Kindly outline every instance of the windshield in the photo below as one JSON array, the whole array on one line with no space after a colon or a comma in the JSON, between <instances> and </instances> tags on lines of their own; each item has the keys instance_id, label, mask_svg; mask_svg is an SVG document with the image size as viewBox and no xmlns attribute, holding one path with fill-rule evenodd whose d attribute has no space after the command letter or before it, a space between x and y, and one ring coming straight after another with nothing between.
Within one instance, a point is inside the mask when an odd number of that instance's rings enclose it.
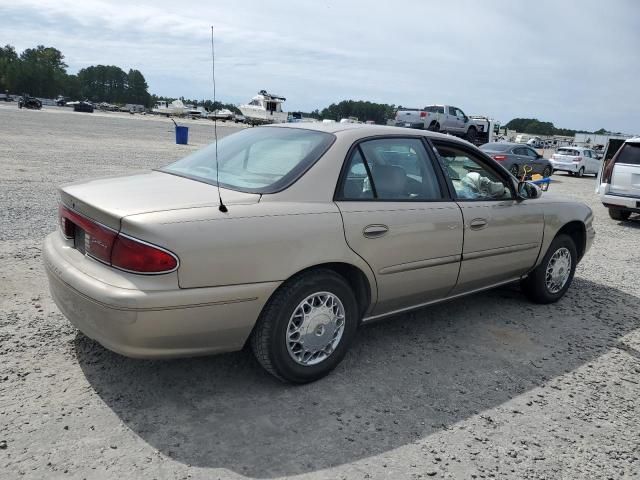
<instances>
[{"instance_id":1,"label":"windshield","mask_svg":"<svg viewBox=\"0 0 640 480\"><path fill-rule=\"evenodd\" d=\"M506 143L488 143L481 146L480 149L484 151L490 151L494 152L499 151L506 151L513 147L511 146L513 145Z\"/></svg>"},{"instance_id":2,"label":"windshield","mask_svg":"<svg viewBox=\"0 0 640 480\"><path fill-rule=\"evenodd\" d=\"M319 159L332 143L335 137L327 133L301 129L263 127L249 129L224 137L218 141L218 179L221 187L253 193L273 193L287 187ZM208 146L159 170L161 171L191 178L216 185L216 160L215 142Z\"/></svg>"}]
</instances>

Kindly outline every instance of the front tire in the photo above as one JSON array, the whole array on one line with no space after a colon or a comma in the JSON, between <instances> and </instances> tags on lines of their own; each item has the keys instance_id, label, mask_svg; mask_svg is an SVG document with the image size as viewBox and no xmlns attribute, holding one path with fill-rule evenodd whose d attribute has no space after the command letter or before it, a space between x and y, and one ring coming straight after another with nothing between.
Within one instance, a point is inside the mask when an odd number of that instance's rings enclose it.
<instances>
[{"instance_id":1,"label":"front tire","mask_svg":"<svg viewBox=\"0 0 640 480\"><path fill-rule=\"evenodd\" d=\"M622 221L626 221L630 217L631 213L630 211L621 209L610 208L608 209L609 215L610 217L615 220Z\"/></svg>"},{"instance_id":2,"label":"front tire","mask_svg":"<svg viewBox=\"0 0 640 480\"><path fill-rule=\"evenodd\" d=\"M474 127L469 127L468 132L467 130L466 138L470 143L474 143L476 139L477 133L476 128Z\"/></svg>"},{"instance_id":3,"label":"front tire","mask_svg":"<svg viewBox=\"0 0 640 480\"><path fill-rule=\"evenodd\" d=\"M344 357L356 332L360 316L356 299L352 289L343 277L330 270L323 269L306 272L290 279L277 290L264 308L251 335L251 347L259 363L270 373L283 381L299 384L311 382L322 378L334 369Z\"/></svg>"},{"instance_id":4,"label":"front tire","mask_svg":"<svg viewBox=\"0 0 640 480\"><path fill-rule=\"evenodd\" d=\"M560 234L552 242L540 265L533 270L526 279L521 282L522 291L532 302L543 304L553 303L562 298L570 286L574 275L577 262L577 252L575 243L569 235Z\"/></svg>"},{"instance_id":5,"label":"front tire","mask_svg":"<svg viewBox=\"0 0 640 480\"><path fill-rule=\"evenodd\" d=\"M542 173L543 177L546 178L550 177L551 176L553 172L551 167L547 166L548 167L545 167Z\"/></svg>"}]
</instances>

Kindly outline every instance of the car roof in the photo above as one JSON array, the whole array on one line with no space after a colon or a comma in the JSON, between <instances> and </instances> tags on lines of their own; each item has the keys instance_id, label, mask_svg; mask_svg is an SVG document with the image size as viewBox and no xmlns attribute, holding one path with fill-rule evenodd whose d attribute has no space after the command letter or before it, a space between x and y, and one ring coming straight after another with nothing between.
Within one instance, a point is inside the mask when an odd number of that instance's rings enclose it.
<instances>
[{"instance_id":1,"label":"car roof","mask_svg":"<svg viewBox=\"0 0 640 480\"><path fill-rule=\"evenodd\" d=\"M357 132L361 138L373 136L398 135L423 136L436 139L444 139L463 144L470 144L470 143L455 136L438 133L427 130L414 129L392 126L349 123L310 123L305 122L303 123L287 123L266 125L266 128L291 128L316 131L325 132L339 135L345 132Z\"/></svg>"}]
</instances>

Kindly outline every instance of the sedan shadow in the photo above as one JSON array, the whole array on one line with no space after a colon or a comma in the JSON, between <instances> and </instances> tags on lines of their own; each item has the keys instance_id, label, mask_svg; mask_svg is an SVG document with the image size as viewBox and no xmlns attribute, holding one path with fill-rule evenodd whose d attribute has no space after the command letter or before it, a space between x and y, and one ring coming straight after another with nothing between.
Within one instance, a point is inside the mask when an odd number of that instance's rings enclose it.
<instances>
[{"instance_id":1,"label":"sedan shadow","mask_svg":"<svg viewBox=\"0 0 640 480\"><path fill-rule=\"evenodd\" d=\"M413 442L482 411L490 409L625 344L621 337L640 326L637 313L638 298L604 285L576 278L566 297L555 305L534 305L527 302L517 288L505 288L427 308L362 328L346 359L331 375L313 384L298 386L283 385L262 371L248 351L220 356L168 361L133 360L113 354L80 334L75 339L75 350L84 375L100 397L134 433L167 456L192 466L225 468L244 475L265 478L315 471L372 456Z\"/></svg>"}]
</instances>

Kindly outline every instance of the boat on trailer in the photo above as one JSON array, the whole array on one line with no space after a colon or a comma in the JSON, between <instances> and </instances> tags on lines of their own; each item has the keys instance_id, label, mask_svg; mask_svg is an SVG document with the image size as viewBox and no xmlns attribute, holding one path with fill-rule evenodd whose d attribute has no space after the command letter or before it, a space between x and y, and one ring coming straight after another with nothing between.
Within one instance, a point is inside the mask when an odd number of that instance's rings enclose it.
<instances>
[{"instance_id":1,"label":"boat on trailer","mask_svg":"<svg viewBox=\"0 0 640 480\"><path fill-rule=\"evenodd\" d=\"M286 98L275 94L271 94L262 89L248 104L241 105L238 107L246 119L247 123L255 125L261 124L286 123L288 114L282 110L282 105Z\"/></svg>"}]
</instances>

